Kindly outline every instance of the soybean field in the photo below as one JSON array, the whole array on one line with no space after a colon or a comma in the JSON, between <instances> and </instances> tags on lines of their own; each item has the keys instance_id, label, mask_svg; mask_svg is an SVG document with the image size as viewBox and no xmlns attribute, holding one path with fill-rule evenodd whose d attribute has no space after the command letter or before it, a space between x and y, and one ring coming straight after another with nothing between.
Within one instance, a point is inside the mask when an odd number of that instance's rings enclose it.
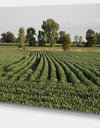
<instances>
[{"instance_id":1,"label":"soybean field","mask_svg":"<svg viewBox=\"0 0 100 128\"><path fill-rule=\"evenodd\" d=\"M52 108L62 109L67 110L78 111L94 113L100 113L100 53L98 52L77 52L69 51L71 52L55 51L40 51L24 50L20 50L0 49L0 100L1 102L5 102L21 104L38 106Z\"/></svg>"}]
</instances>

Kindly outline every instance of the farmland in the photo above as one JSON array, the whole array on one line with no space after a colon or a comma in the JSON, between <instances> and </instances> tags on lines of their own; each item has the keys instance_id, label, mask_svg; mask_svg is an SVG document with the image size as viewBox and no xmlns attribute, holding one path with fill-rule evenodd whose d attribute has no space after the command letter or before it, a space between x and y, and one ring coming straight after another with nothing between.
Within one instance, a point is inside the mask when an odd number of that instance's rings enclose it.
<instances>
[{"instance_id":1,"label":"farmland","mask_svg":"<svg viewBox=\"0 0 100 128\"><path fill-rule=\"evenodd\" d=\"M25 49L27 50L12 49L8 49L0 49L0 101L5 102L22 104L39 106L53 108L63 109L67 110L78 111L94 113L100 113L100 52L81 52L69 51L71 52L65 51L67 52L59 51L38 51L28 50L28 48ZM2 46L2 48L6 48L4 47Z\"/></svg>"}]
</instances>

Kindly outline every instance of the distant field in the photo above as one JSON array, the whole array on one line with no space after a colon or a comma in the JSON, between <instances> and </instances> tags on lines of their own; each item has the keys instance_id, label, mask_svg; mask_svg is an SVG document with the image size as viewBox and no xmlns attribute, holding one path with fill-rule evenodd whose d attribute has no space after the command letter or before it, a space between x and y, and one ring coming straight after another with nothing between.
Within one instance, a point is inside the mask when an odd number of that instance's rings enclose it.
<instances>
[{"instance_id":1,"label":"distant field","mask_svg":"<svg viewBox=\"0 0 100 128\"><path fill-rule=\"evenodd\" d=\"M55 44L54 47L50 47L47 43L46 46L37 46L39 45L33 46L29 46L29 44L26 44L25 48L26 50L41 51L63 51L61 44ZM80 51L85 52L89 52L87 51L94 52L100 52L100 45L96 45L95 47L85 47L83 46L79 47L75 46L71 46L70 52L71 51L73 51L82 52ZM20 44L16 43L8 43L10 44L6 43L0 43L0 49L19 49L18 46Z\"/></svg>"},{"instance_id":2,"label":"distant field","mask_svg":"<svg viewBox=\"0 0 100 128\"><path fill-rule=\"evenodd\" d=\"M55 51L41 51L25 50L25 51L17 49L12 50L5 47L7 49L3 49L2 50L3 46L0 46L0 97L0 101L5 102L15 103L22 104L34 105L38 106L54 108L70 110L88 112L100 113L100 53L98 52L77 52L69 51L71 52ZM13 48L17 48L16 46L12 46ZM92 49L98 49L98 47L96 47ZM84 50L89 49L87 48L83 48ZM75 49L74 47L71 49ZM28 49L29 47L25 48ZM38 50L38 47L34 47L37 48Z\"/></svg>"}]
</instances>

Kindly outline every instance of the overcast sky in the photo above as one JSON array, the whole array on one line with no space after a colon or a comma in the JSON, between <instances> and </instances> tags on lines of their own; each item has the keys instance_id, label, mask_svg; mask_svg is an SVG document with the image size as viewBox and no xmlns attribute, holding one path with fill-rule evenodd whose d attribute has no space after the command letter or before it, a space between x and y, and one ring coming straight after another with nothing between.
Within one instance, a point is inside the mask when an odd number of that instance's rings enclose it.
<instances>
[{"instance_id":1,"label":"overcast sky","mask_svg":"<svg viewBox=\"0 0 100 128\"><path fill-rule=\"evenodd\" d=\"M24 26L26 30L29 27L33 27L35 28L37 32L41 29L41 27L43 20L47 20L49 18L54 19L60 26L60 30L64 30L65 31L71 35L71 39L73 42L73 38L76 34L80 36L81 35L83 36L83 40L85 40L85 34L87 30L88 29L92 29L96 31L96 32L100 32L100 4L94 4L90 5L73 5L55 6L42 6L24 7L8 7L2 8L0 6L0 35L4 32L10 31L14 33L17 38L19 27Z\"/></svg>"}]
</instances>

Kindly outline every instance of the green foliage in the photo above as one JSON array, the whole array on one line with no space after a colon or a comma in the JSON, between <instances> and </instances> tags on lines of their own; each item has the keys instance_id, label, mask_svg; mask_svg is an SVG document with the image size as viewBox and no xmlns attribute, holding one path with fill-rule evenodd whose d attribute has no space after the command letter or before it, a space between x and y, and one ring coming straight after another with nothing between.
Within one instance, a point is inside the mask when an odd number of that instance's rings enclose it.
<instances>
[{"instance_id":1,"label":"green foliage","mask_svg":"<svg viewBox=\"0 0 100 128\"><path fill-rule=\"evenodd\" d=\"M30 46L31 46L35 45L36 41L35 37L36 33L35 29L31 27L27 29L26 42L28 42Z\"/></svg>"},{"instance_id":2,"label":"green foliage","mask_svg":"<svg viewBox=\"0 0 100 128\"><path fill-rule=\"evenodd\" d=\"M62 44L63 50L65 51L70 49L71 42L70 35L68 34L63 34L63 35L60 40Z\"/></svg>"},{"instance_id":3,"label":"green foliage","mask_svg":"<svg viewBox=\"0 0 100 128\"><path fill-rule=\"evenodd\" d=\"M22 26L19 30L19 40L20 46L19 47L23 49L24 49L25 45L26 44L24 44L26 39L25 34L24 28Z\"/></svg>"},{"instance_id":4,"label":"green foliage","mask_svg":"<svg viewBox=\"0 0 100 128\"><path fill-rule=\"evenodd\" d=\"M7 40L7 34L6 33L2 33L1 35L2 39L1 37L1 42L6 42Z\"/></svg>"},{"instance_id":5,"label":"green foliage","mask_svg":"<svg viewBox=\"0 0 100 128\"><path fill-rule=\"evenodd\" d=\"M39 31L38 34L38 40L39 46L44 46L46 42L46 37L44 32L43 31Z\"/></svg>"},{"instance_id":6,"label":"green foliage","mask_svg":"<svg viewBox=\"0 0 100 128\"><path fill-rule=\"evenodd\" d=\"M43 23L41 27L42 27L43 31L45 34L46 38L46 42L48 42L49 43L51 47L55 44L53 43L56 43L58 38L58 33L57 33L59 29L59 24L57 23L52 19L47 19L47 21L43 21Z\"/></svg>"},{"instance_id":7,"label":"green foliage","mask_svg":"<svg viewBox=\"0 0 100 128\"><path fill-rule=\"evenodd\" d=\"M97 43L98 44L100 44L100 33L96 33Z\"/></svg>"},{"instance_id":8,"label":"green foliage","mask_svg":"<svg viewBox=\"0 0 100 128\"><path fill-rule=\"evenodd\" d=\"M59 34L59 39L58 43L61 44L62 44L62 40L63 36L67 33L64 31L60 31Z\"/></svg>"},{"instance_id":9,"label":"green foliage","mask_svg":"<svg viewBox=\"0 0 100 128\"><path fill-rule=\"evenodd\" d=\"M5 102L21 104L33 105L38 106L54 108L69 110L76 111L80 111L100 114L100 59L100 54L97 52L69 52L45 51L40 51L16 50L5 50L1 49L0 52L0 65L0 101Z\"/></svg>"},{"instance_id":10,"label":"green foliage","mask_svg":"<svg viewBox=\"0 0 100 128\"><path fill-rule=\"evenodd\" d=\"M95 45L97 41L96 35L94 31L90 29L88 29L88 31L86 33L86 39L87 41L86 46L90 47Z\"/></svg>"},{"instance_id":11,"label":"green foliage","mask_svg":"<svg viewBox=\"0 0 100 128\"><path fill-rule=\"evenodd\" d=\"M7 33L3 33L1 34L2 38L1 37L1 42L11 43L15 43L15 39L14 34L8 31Z\"/></svg>"}]
</instances>

